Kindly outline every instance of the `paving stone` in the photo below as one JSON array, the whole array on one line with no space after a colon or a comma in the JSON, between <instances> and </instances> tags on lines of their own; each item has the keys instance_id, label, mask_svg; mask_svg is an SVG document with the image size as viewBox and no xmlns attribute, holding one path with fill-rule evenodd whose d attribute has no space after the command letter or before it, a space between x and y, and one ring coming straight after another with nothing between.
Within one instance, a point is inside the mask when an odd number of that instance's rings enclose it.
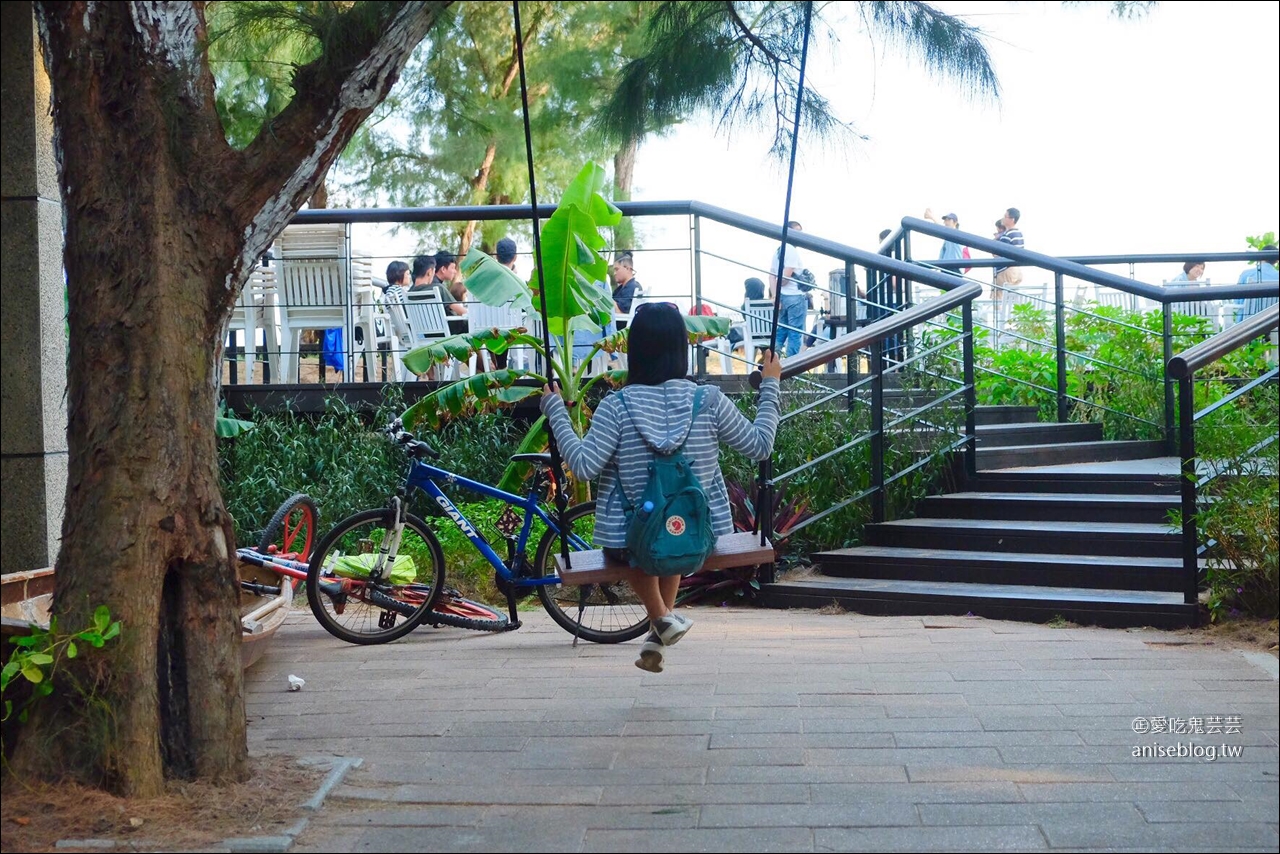
<instances>
[{"instance_id":1,"label":"paving stone","mask_svg":"<svg viewBox=\"0 0 1280 854\"><path fill-rule=\"evenodd\" d=\"M1279 820L1275 806L1260 800L1240 801L1138 801L1136 805L1148 822L1208 822L1236 822L1273 823Z\"/></svg>"},{"instance_id":2,"label":"paving stone","mask_svg":"<svg viewBox=\"0 0 1280 854\"><path fill-rule=\"evenodd\" d=\"M874 802L828 802L820 804L797 804L775 803L756 805L707 805L702 808L700 827L748 828L803 827L815 828L828 827L865 827L916 826L921 823L914 803Z\"/></svg>"},{"instance_id":3,"label":"paving stone","mask_svg":"<svg viewBox=\"0 0 1280 854\"><path fill-rule=\"evenodd\" d=\"M784 766L762 766L742 765L738 766L712 766L707 769L707 781L715 783L810 783L815 785L830 783L865 783L869 784L906 783L908 779L905 767L900 765L836 765L818 766L806 765Z\"/></svg>"},{"instance_id":4,"label":"paving stone","mask_svg":"<svg viewBox=\"0 0 1280 854\"><path fill-rule=\"evenodd\" d=\"M814 851L813 831L808 828L717 829L659 830L636 832L593 830L587 832L582 844L585 851L636 852L651 854L655 851L706 852L729 852L739 854L743 851L768 852Z\"/></svg>"},{"instance_id":5,"label":"paving stone","mask_svg":"<svg viewBox=\"0 0 1280 854\"><path fill-rule=\"evenodd\" d=\"M841 783L814 783L811 787L812 802L817 804L864 803L888 802L914 804L943 803L1021 803L1023 799L1018 787L1012 783L1004 782L982 783Z\"/></svg>"},{"instance_id":6,"label":"paving stone","mask_svg":"<svg viewBox=\"0 0 1280 854\"><path fill-rule=\"evenodd\" d=\"M1052 847L1098 847L1151 846L1163 849L1237 851L1247 848L1268 848L1275 852L1279 840L1275 823L1235 822L1168 823L1114 824L1090 824L1045 822L1040 826Z\"/></svg>"},{"instance_id":7,"label":"paving stone","mask_svg":"<svg viewBox=\"0 0 1280 854\"><path fill-rule=\"evenodd\" d=\"M670 786L617 785L608 787L601 800L601 804L756 804L807 803L809 799L809 788L807 784L760 783L750 785L736 784L707 783L699 786Z\"/></svg>"},{"instance_id":8,"label":"paving stone","mask_svg":"<svg viewBox=\"0 0 1280 854\"><path fill-rule=\"evenodd\" d=\"M1142 823L1143 816L1132 803L1100 802L1042 803L925 804L919 806L921 824L951 826L966 825L989 826L1012 825L1038 825L1047 822L1072 823L1091 825L1113 823Z\"/></svg>"},{"instance_id":9,"label":"paving stone","mask_svg":"<svg viewBox=\"0 0 1280 854\"><path fill-rule=\"evenodd\" d=\"M1207 786L1197 783L1169 782L1141 782L1067 783L1048 782L1044 783L1019 783L1018 787L1024 799L1031 802L1113 801L1136 802L1145 800L1156 801L1178 801L1231 802L1240 800L1237 794L1229 785Z\"/></svg>"},{"instance_id":10,"label":"paving stone","mask_svg":"<svg viewBox=\"0 0 1280 854\"><path fill-rule=\"evenodd\" d=\"M844 828L837 829L821 828L814 831L814 843L817 850L838 851L940 852L945 851L1024 851L1045 849L1049 846L1038 828L1031 826L1003 826L987 828L960 827Z\"/></svg>"}]
</instances>

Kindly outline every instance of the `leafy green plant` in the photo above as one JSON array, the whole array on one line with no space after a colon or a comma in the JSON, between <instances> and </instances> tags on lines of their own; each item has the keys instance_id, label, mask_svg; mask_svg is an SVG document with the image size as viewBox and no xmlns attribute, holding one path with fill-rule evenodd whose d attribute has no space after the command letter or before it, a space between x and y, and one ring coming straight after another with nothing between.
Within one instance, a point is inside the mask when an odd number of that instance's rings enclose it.
<instances>
[{"instance_id":1,"label":"leafy green plant","mask_svg":"<svg viewBox=\"0 0 1280 854\"><path fill-rule=\"evenodd\" d=\"M95 609L92 626L78 632L63 634L58 631L56 615L51 617L48 630L32 625L30 634L12 638L11 643L16 647L0 673L0 694L8 692L15 678L19 677L32 686L31 694L18 709L18 722L25 723L28 719L33 704L54 692L56 678L66 662L78 656L80 648L77 642L93 648L102 648L106 642L118 636L121 631L121 622L111 620L109 609L104 605ZM6 696L2 721L8 721L14 709L14 702Z\"/></svg>"},{"instance_id":2,"label":"leafy green plant","mask_svg":"<svg viewBox=\"0 0 1280 854\"><path fill-rule=\"evenodd\" d=\"M600 352L613 353L626 351L627 331L610 334L592 344L581 360L574 357L572 339L575 332L601 333L611 322L613 302L603 285L608 275L608 262L602 254L607 244L599 229L618 225L622 212L602 194L607 179L604 168L589 162L566 190L541 233L541 254L537 261L545 293L548 332L557 343L549 354L542 339L525 330L483 330L455 336L417 348L404 356L404 363L418 375L452 358L463 360L483 350L500 355L516 344L532 348L547 369L543 372L506 368L455 382L418 401L403 414L403 422L413 430L419 425L436 428L453 419L513 404L541 392L541 387L554 378L570 409L577 431L585 432L591 408L581 404L598 382L621 383L626 373L617 370L592 377L586 376L593 358ZM460 265L473 297L488 305L508 305L529 310L544 297L537 293L538 268L527 284L477 248L470 251ZM728 334L727 318L685 316L691 344ZM524 451L540 450L546 444L545 423L533 424L521 446ZM498 486L510 490L528 474L528 465L509 465Z\"/></svg>"}]
</instances>

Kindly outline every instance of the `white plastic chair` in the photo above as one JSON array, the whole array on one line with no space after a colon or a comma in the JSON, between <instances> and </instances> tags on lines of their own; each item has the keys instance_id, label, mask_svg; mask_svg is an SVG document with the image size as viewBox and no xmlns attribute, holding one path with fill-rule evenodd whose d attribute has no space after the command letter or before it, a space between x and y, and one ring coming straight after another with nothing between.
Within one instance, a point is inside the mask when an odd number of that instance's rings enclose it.
<instances>
[{"instance_id":1,"label":"white plastic chair","mask_svg":"<svg viewBox=\"0 0 1280 854\"><path fill-rule=\"evenodd\" d=\"M1172 312L1190 316L1196 316L1208 319L1216 332L1234 322L1235 314L1234 307L1229 303L1225 305L1219 300L1208 300L1206 301L1188 301L1171 303L1170 308ZM1190 284L1185 281L1165 281L1164 285L1171 288L1184 287L1190 289L1202 285L1210 284L1208 280L1199 280Z\"/></svg>"},{"instance_id":2,"label":"white plastic chair","mask_svg":"<svg viewBox=\"0 0 1280 854\"><path fill-rule=\"evenodd\" d=\"M429 291L419 295L410 294L402 306L408 322L410 347L414 348L450 337L448 318L444 304L437 291ZM458 379L459 367L455 360L450 360L453 366L451 378Z\"/></svg>"},{"instance_id":3,"label":"white plastic chair","mask_svg":"<svg viewBox=\"0 0 1280 854\"><path fill-rule=\"evenodd\" d=\"M354 329L362 329L365 364L372 370L375 344L374 299L368 260L348 258L345 227L338 224L319 226L288 226L279 239L281 341L285 348L281 355L282 382L299 379L301 333L306 330L319 330L337 327L344 329L344 342L347 352L345 377L349 380L356 378ZM348 264L351 268L353 282L348 279Z\"/></svg>"},{"instance_id":4,"label":"white plastic chair","mask_svg":"<svg viewBox=\"0 0 1280 854\"><path fill-rule=\"evenodd\" d=\"M508 331L526 326L523 310L516 309L509 303L503 306L491 306L472 301L468 306L467 318L469 331L473 333L487 329L491 330ZM475 357L473 354L471 367L472 373L476 371Z\"/></svg>"},{"instance_id":5,"label":"white plastic chair","mask_svg":"<svg viewBox=\"0 0 1280 854\"><path fill-rule=\"evenodd\" d=\"M749 364L754 364L756 360L756 350L768 349L774 318L774 305L772 300L762 299L760 300L749 300L744 303L743 313L744 317L743 334L743 353Z\"/></svg>"},{"instance_id":6,"label":"white plastic chair","mask_svg":"<svg viewBox=\"0 0 1280 854\"><path fill-rule=\"evenodd\" d=\"M273 316L276 292L276 274L273 268L256 266L244 287L229 320L224 337L235 331L242 332L246 384L254 384L258 330L263 330L263 341L272 379L280 383L280 368L277 332Z\"/></svg>"},{"instance_id":7,"label":"white plastic chair","mask_svg":"<svg viewBox=\"0 0 1280 854\"><path fill-rule=\"evenodd\" d=\"M1106 290L1100 290L1097 294L1097 301L1100 305L1118 307L1130 311L1137 311L1137 297L1133 294L1121 291L1108 289Z\"/></svg>"}]
</instances>

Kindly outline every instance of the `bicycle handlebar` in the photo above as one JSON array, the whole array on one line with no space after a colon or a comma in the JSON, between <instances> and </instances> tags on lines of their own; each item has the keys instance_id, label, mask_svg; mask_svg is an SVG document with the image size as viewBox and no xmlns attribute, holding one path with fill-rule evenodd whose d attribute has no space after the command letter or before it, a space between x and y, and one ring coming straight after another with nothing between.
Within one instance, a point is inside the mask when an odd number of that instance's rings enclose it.
<instances>
[{"instance_id":1,"label":"bicycle handlebar","mask_svg":"<svg viewBox=\"0 0 1280 854\"><path fill-rule=\"evenodd\" d=\"M412 456L426 456L434 459L440 457L440 452L428 443L424 441L416 439L412 433L404 429L401 419L397 418L380 431L389 436L394 444L406 446Z\"/></svg>"}]
</instances>

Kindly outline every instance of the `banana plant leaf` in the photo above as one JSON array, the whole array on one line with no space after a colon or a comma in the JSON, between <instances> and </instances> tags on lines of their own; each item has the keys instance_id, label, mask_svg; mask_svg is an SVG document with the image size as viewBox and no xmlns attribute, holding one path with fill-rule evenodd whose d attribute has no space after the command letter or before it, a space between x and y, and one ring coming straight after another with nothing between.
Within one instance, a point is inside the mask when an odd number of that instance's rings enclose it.
<instances>
[{"instance_id":1,"label":"banana plant leaf","mask_svg":"<svg viewBox=\"0 0 1280 854\"><path fill-rule=\"evenodd\" d=\"M541 342L522 328L509 330L483 329L472 332L456 335L420 346L406 353L402 360L408 369L415 374L421 374L451 358L465 361L474 353L484 350L500 355L513 346L520 345L533 346L541 350Z\"/></svg>"},{"instance_id":2,"label":"banana plant leaf","mask_svg":"<svg viewBox=\"0 0 1280 854\"><path fill-rule=\"evenodd\" d=\"M401 419L409 430L419 429L423 423L435 430L451 419L514 404L527 397L542 393L539 388L528 386L515 386L516 381L529 376L524 370L500 369L457 381L422 398L406 410Z\"/></svg>"},{"instance_id":3,"label":"banana plant leaf","mask_svg":"<svg viewBox=\"0 0 1280 854\"><path fill-rule=\"evenodd\" d=\"M616 225L622 220L622 211L602 194L609 182L606 170L597 163L589 162L566 189L560 201L560 205L575 205L584 209L600 227L611 227Z\"/></svg>"},{"instance_id":4,"label":"banana plant leaf","mask_svg":"<svg viewBox=\"0 0 1280 854\"><path fill-rule=\"evenodd\" d=\"M472 248L462 261L460 268L468 290L473 297L486 305L498 307L511 303L515 309L532 310L531 292L529 286L512 271L478 249Z\"/></svg>"},{"instance_id":5,"label":"banana plant leaf","mask_svg":"<svg viewBox=\"0 0 1280 854\"><path fill-rule=\"evenodd\" d=\"M540 416L531 426L518 447L516 453L520 454L529 453L539 453L546 450L548 443L548 437L545 416ZM527 463L509 462L496 488L510 492L516 492L532 471L532 466Z\"/></svg>"},{"instance_id":6,"label":"banana plant leaf","mask_svg":"<svg viewBox=\"0 0 1280 854\"><path fill-rule=\"evenodd\" d=\"M609 263L600 252L607 246L599 228L617 223L621 218L621 212L600 193L606 184L604 170L598 164L588 163L566 189L555 212L541 232L541 255L538 261L546 291L546 306L550 333L557 336L565 335L570 318L585 317L587 325L576 325L597 332L611 321L613 305L610 294L598 284L607 281ZM537 270L530 282L538 282Z\"/></svg>"},{"instance_id":7,"label":"banana plant leaf","mask_svg":"<svg viewBox=\"0 0 1280 854\"><path fill-rule=\"evenodd\" d=\"M215 420L215 437L219 439L233 438L254 427L254 422L235 418L224 400L219 403L219 410Z\"/></svg>"},{"instance_id":8,"label":"banana plant leaf","mask_svg":"<svg viewBox=\"0 0 1280 854\"><path fill-rule=\"evenodd\" d=\"M690 343L695 343L727 336L731 326L731 319L714 316L697 316L685 315L684 320Z\"/></svg>"}]
</instances>

